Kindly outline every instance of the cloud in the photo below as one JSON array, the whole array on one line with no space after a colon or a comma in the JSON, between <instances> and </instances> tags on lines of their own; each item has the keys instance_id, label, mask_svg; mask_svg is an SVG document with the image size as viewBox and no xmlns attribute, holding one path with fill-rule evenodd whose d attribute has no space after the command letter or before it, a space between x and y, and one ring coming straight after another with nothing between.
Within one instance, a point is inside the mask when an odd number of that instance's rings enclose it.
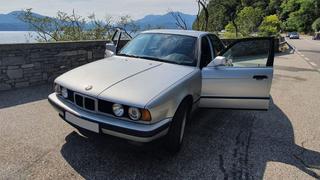
<instances>
[{"instance_id":1,"label":"cloud","mask_svg":"<svg viewBox=\"0 0 320 180\"><path fill-rule=\"evenodd\" d=\"M102 18L107 15L111 15L117 17L123 15L129 15L136 19L140 18L148 14L162 14L166 13L170 10L179 11L190 14L196 14L197 8L195 0L28 0L26 3L26 0L0 0L1 5L0 8L0 13L7 13L16 10L20 10L28 8L32 8L34 12L36 12L45 15L54 16L58 10L71 13L73 9L79 14L86 17L94 12L97 16L97 17Z\"/></svg>"}]
</instances>

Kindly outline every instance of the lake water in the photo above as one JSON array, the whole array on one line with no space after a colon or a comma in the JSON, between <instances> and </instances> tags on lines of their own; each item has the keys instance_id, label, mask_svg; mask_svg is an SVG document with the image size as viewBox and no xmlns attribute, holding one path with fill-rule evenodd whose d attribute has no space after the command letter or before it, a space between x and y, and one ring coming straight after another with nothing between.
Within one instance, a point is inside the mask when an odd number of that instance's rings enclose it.
<instances>
[{"instance_id":1,"label":"lake water","mask_svg":"<svg viewBox=\"0 0 320 180\"><path fill-rule=\"evenodd\" d=\"M36 34L35 32L31 31L0 31L0 44L20 43L29 43L36 42L34 38L35 38Z\"/></svg>"}]
</instances>

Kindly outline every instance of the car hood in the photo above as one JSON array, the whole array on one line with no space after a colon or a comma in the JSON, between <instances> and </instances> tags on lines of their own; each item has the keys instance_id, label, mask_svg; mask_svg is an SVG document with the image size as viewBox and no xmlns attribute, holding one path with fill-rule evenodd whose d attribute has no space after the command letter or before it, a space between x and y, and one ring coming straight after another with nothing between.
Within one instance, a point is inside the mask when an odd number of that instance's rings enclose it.
<instances>
[{"instance_id":1,"label":"car hood","mask_svg":"<svg viewBox=\"0 0 320 180\"><path fill-rule=\"evenodd\" d=\"M103 99L108 101L141 107L145 105L153 98L182 78L193 71L194 67L185 66L159 62L155 61L134 58L115 56L90 63L72 70L62 75L54 81L62 86L72 90L86 95ZM89 86L93 87L89 91L85 88Z\"/></svg>"}]
</instances>

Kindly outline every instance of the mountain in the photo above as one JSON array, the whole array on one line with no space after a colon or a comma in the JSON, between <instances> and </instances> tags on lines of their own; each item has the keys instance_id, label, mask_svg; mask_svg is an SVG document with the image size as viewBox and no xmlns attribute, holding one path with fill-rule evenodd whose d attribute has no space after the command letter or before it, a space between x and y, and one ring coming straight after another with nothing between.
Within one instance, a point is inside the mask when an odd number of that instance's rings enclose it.
<instances>
[{"instance_id":1,"label":"mountain","mask_svg":"<svg viewBox=\"0 0 320 180\"><path fill-rule=\"evenodd\" d=\"M158 27L172 29L176 29L177 27L175 23L175 20L170 13L166 13L168 14L160 15L148 15L141 19L135 21L135 23L141 27L143 29L145 29L151 27ZM196 16L195 15L191 15L178 12L173 12L176 13L180 13L180 16L185 20L188 27L188 29L192 29L192 25L196 18Z\"/></svg>"},{"instance_id":2,"label":"mountain","mask_svg":"<svg viewBox=\"0 0 320 180\"><path fill-rule=\"evenodd\" d=\"M14 11L7 14L0 14L0 31L27 31L31 30L29 25L26 23L22 21L18 18L23 12L24 11ZM45 17L39 14L33 13L34 16L39 17Z\"/></svg>"},{"instance_id":3,"label":"mountain","mask_svg":"<svg viewBox=\"0 0 320 180\"><path fill-rule=\"evenodd\" d=\"M161 28L176 29L177 27L174 19L170 13L166 13L168 14L160 15L148 15L141 19L135 21L135 23L141 27L142 29L153 28ZM31 30L29 25L18 18L23 12L24 11L14 11L7 14L0 14L0 31L27 31ZM181 17L185 20L187 25L189 29L192 29L192 25L196 18L196 16L194 15L190 15L182 13L180 13ZM34 13L35 16L40 17L46 17L39 14Z\"/></svg>"}]
</instances>

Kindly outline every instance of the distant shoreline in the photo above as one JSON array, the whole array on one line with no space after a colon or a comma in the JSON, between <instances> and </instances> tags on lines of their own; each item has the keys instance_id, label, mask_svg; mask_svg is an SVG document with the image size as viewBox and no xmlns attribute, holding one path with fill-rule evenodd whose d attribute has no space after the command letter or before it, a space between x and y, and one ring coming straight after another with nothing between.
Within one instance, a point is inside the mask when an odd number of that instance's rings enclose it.
<instances>
[{"instance_id":1,"label":"distant shoreline","mask_svg":"<svg viewBox=\"0 0 320 180\"><path fill-rule=\"evenodd\" d=\"M18 32L34 32L34 30L25 30L21 29L17 30L18 29L13 30L7 29L9 30L1 30L0 28L0 32L13 32L11 31Z\"/></svg>"},{"instance_id":2,"label":"distant shoreline","mask_svg":"<svg viewBox=\"0 0 320 180\"><path fill-rule=\"evenodd\" d=\"M36 39L36 35L37 35L35 31L22 31L15 30L17 31L0 31L0 44L7 44L24 43L33 43L37 42Z\"/></svg>"}]
</instances>

